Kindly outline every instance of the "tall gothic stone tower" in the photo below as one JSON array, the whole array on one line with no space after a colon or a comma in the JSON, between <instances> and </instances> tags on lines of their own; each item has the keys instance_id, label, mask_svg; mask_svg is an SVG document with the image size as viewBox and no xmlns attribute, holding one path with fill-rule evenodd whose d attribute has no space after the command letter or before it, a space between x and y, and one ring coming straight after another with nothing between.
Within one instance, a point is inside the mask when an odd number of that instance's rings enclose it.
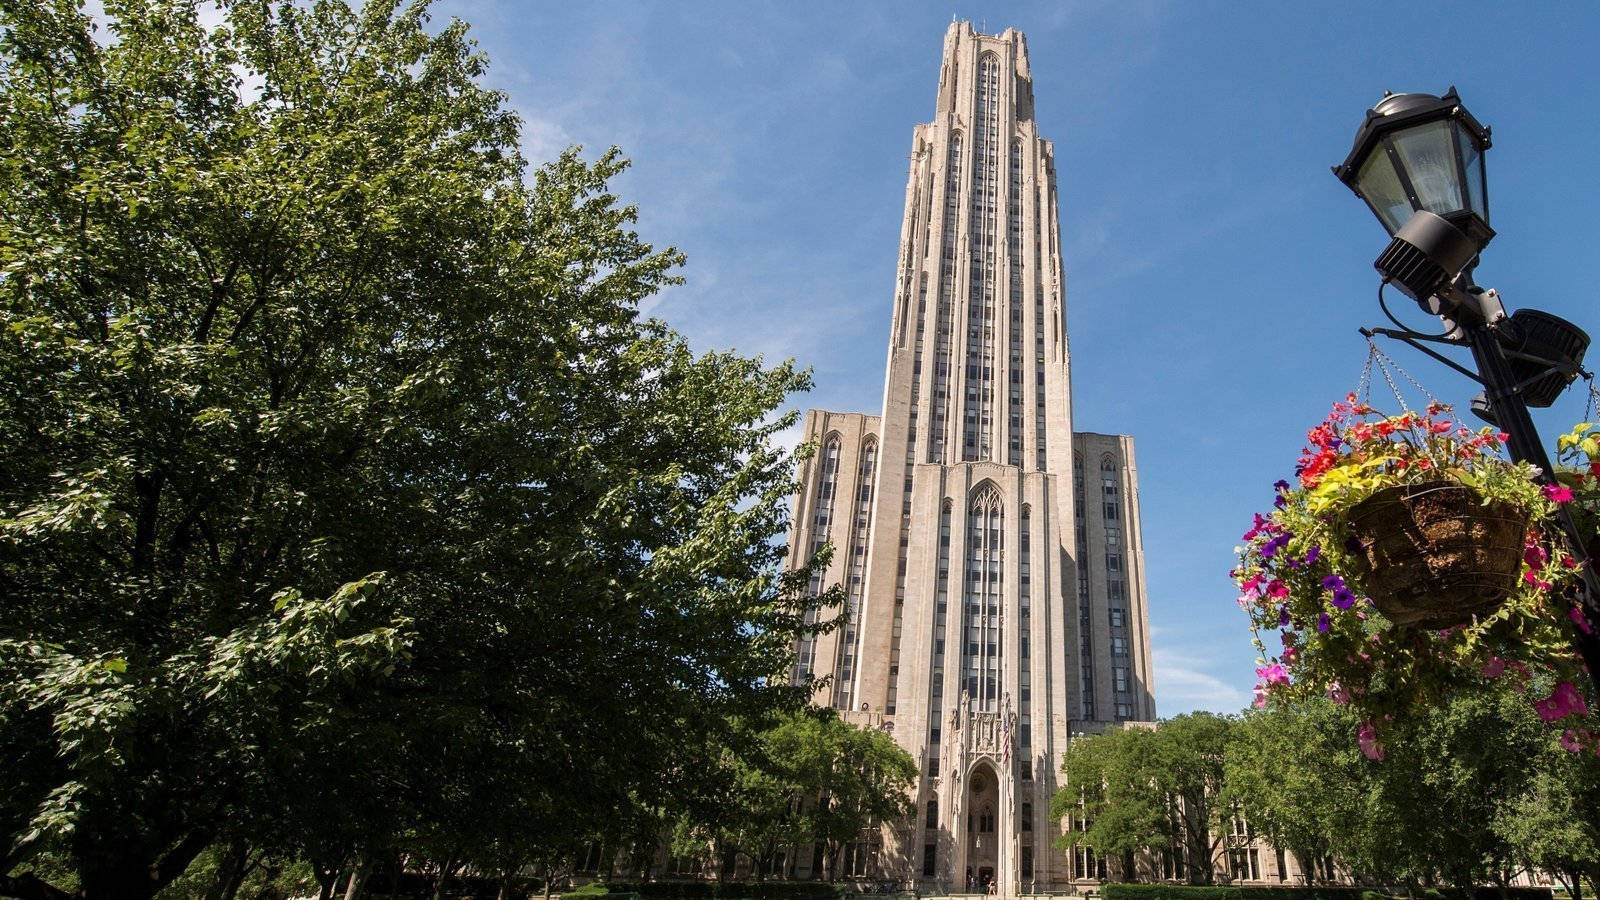
<instances>
[{"instance_id":1,"label":"tall gothic stone tower","mask_svg":"<svg viewBox=\"0 0 1600 900\"><path fill-rule=\"evenodd\" d=\"M914 127L896 279L882 416L812 410L806 417L806 435L820 450L802 469L790 540L791 559L804 559L831 539L836 550L829 569L814 585L844 583L848 597L848 626L801 644L798 673L831 676L814 700L891 732L921 764L915 821L892 830L875 861L883 875L952 890L997 879L1002 892L1060 890L1101 873L1097 859L1051 848L1058 826L1047 813L1071 735L1154 716L1136 475L1131 437L1073 432L1053 143L1037 136L1027 45L1020 31L985 36L961 21L946 31L934 121Z\"/></svg>"}]
</instances>

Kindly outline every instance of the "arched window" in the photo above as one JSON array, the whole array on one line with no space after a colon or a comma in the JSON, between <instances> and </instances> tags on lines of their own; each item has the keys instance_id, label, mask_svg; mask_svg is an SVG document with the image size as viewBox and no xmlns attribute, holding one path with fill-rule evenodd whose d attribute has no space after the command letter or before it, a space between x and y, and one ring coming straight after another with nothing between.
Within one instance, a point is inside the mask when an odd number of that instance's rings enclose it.
<instances>
[{"instance_id":1,"label":"arched window","mask_svg":"<svg viewBox=\"0 0 1600 900\"><path fill-rule=\"evenodd\" d=\"M937 827L938 823L938 803L936 798L929 800L927 804L926 823L926 827L931 829Z\"/></svg>"},{"instance_id":2,"label":"arched window","mask_svg":"<svg viewBox=\"0 0 1600 900\"><path fill-rule=\"evenodd\" d=\"M978 710L991 711L996 710L1000 684L1001 661L1004 651L1001 630L1003 593L1004 509L999 492L992 483L985 483L974 493L968 510L963 612L962 667L963 689Z\"/></svg>"}]
</instances>

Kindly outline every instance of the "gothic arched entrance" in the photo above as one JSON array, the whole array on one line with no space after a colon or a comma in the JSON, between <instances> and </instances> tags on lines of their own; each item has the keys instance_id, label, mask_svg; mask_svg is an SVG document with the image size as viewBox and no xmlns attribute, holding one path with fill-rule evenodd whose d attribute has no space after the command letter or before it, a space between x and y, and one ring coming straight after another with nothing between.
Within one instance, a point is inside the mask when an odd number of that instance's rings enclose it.
<instances>
[{"instance_id":1,"label":"gothic arched entrance","mask_svg":"<svg viewBox=\"0 0 1600 900\"><path fill-rule=\"evenodd\" d=\"M999 802L998 777L992 766L982 762L971 771L967 783L965 836L967 868L966 876L969 889L984 892L997 877L999 854Z\"/></svg>"}]
</instances>

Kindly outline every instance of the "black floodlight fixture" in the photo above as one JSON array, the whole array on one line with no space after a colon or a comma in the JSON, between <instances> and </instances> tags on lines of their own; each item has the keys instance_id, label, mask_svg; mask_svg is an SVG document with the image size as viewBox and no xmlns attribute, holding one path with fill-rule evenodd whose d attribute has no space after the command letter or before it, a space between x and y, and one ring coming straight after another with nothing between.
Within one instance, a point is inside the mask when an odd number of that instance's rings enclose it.
<instances>
[{"instance_id":1,"label":"black floodlight fixture","mask_svg":"<svg viewBox=\"0 0 1600 900\"><path fill-rule=\"evenodd\" d=\"M1540 408L1549 407L1578 375L1589 341L1588 335L1573 323L1542 311L1527 308L1518 310L1509 318L1518 341L1510 360L1512 376L1522 383L1522 397L1527 406Z\"/></svg>"},{"instance_id":2,"label":"black floodlight fixture","mask_svg":"<svg viewBox=\"0 0 1600 900\"><path fill-rule=\"evenodd\" d=\"M1453 86L1441 97L1420 93L1388 94L1366 114L1347 159L1332 171L1358 196L1366 202L1394 240L1374 264L1382 276L1428 308L1427 300L1451 284L1495 235L1489 224L1484 154L1490 145L1490 132L1463 107Z\"/></svg>"}]
</instances>

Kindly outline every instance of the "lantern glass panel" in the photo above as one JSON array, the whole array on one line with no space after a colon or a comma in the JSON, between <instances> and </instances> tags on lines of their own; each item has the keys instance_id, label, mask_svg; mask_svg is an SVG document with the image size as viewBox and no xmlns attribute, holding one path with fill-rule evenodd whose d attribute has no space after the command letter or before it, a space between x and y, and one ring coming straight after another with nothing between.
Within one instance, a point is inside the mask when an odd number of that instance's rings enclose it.
<instances>
[{"instance_id":1,"label":"lantern glass panel","mask_svg":"<svg viewBox=\"0 0 1600 900\"><path fill-rule=\"evenodd\" d=\"M1398 178L1388 154L1381 144L1374 147L1362 164L1357 177L1360 194L1366 200L1387 230L1392 235L1410 218L1414 211Z\"/></svg>"},{"instance_id":2,"label":"lantern glass panel","mask_svg":"<svg viewBox=\"0 0 1600 900\"><path fill-rule=\"evenodd\" d=\"M1440 215L1466 209L1462 194L1462 178L1458 169L1452 124L1445 121L1435 121L1397 132L1392 137L1394 148L1407 173L1421 208Z\"/></svg>"},{"instance_id":3,"label":"lantern glass panel","mask_svg":"<svg viewBox=\"0 0 1600 900\"><path fill-rule=\"evenodd\" d=\"M1487 224L1489 219L1486 201L1486 186L1483 155L1477 147L1476 143L1465 129L1457 129L1456 135L1463 167L1463 173L1468 192L1471 209Z\"/></svg>"}]
</instances>

